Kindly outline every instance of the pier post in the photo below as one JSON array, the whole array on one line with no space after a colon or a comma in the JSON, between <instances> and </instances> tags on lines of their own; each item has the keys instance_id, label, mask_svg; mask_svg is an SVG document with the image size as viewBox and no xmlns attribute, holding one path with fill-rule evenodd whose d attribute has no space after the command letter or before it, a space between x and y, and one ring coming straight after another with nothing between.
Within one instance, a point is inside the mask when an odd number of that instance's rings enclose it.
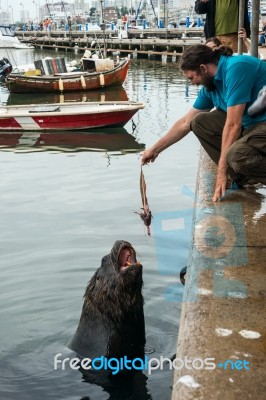
<instances>
[{"instance_id":1,"label":"pier post","mask_svg":"<svg viewBox=\"0 0 266 400\"><path fill-rule=\"evenodd\" d=\"M165 52L163 53L162 54L162 63L165 64L167 63L167 53Z\"/></svg>"},{"instance_id":2,"label":"pier post","mask_svg":"<svg viewBox=\"0 0 266 400\"><path fill-rule=\"evenodd\" d=\"M177 58L176 56L176 51L175 49L173 53L175 53L173 56L172 54L172 62L176 62Z\"/></svg>"},{"instance_id":3,"label":"pier post","mask_svg":"<svg viewBox=\"0 0 266 400\"><path fill-rule=\"evenodd\" d=\"M138 56L137 49L136 47L133 53L133 59L137 59L137 54Z\"/></svg>"}]
</instances>

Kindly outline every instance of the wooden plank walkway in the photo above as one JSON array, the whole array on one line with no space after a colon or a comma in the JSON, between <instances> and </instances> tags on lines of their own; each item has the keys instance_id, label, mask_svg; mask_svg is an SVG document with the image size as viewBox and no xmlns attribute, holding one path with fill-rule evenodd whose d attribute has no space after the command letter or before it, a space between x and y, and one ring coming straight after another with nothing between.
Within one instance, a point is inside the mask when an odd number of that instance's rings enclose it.
<instances>
[{"instance_id":1,"label":"wooden plank walkway","mask_svg":"<svg viewBox=\"0 0 266 400\"><path fill-rule=\"evenodd\" d=\"M108 38L104 40L103 38L97 39L97 44L102 50L104 47L104 41L108 52L109 53L120 53L129 54L138 57L137 55L151 57L170 57L174 58L173 61L182 54L186 47L193 45L193 44L204 43L204 39L201 37L193 38L185 37L181 39L162 39L158 38L140 39L139 38L129 39ZM57 38L49 36L39 37L30 37L24 38L23 42L32 44L37 48L43 48L78 52L83 52L87 49L95 53L95 40L92 38L88 38L80 37L75 39L75 40L64 37Z\"/></svg>"},{"instance_id":2,"label":"wooden plank walkway","mask_svg":"<svg viewBox=\"0 0 266 400\"><path fill-rule=\"evenodd\" d=\"M108 53L122 53L126 55L132 55L137 58L139 56L155 57L164 59L171 58L174 63L177 58L181 56L186 47L196 44L205 43L205 39L202 30L192 30L178 29L176 30L164 30L164 33L160 30L152 31L146 29L144 37L140 37L140 33L145 31L138 31L134 37L121 39L114 36L103 39L101 31L90 32L82 31L72 31L71 36L68 32L56 31L52 32L48 35L44 32L17 32L16 34L22 42L32 44L37 48L44 48L65 51L73 51L76 53L83 52L87 49L95 53L95 42L103 49L105 41L106 48ZM266 60L266 47L259 47L258 51L261 59ZM176 37L167 37L167 34L171 31L176 31ZM158 36L152 36L156 34L157 32Z\"/></svg>"}]
</instances>

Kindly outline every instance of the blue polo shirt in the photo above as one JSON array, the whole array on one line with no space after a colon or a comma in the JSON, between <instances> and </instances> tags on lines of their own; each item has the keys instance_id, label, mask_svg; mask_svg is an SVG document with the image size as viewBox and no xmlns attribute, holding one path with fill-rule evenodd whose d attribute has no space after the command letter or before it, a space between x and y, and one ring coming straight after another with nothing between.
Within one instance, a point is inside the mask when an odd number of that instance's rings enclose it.
<instances>
[{"instance_id":1,"label":"blue polo shirt","mask_svg":"<svg viewBox=\"0 0 266 400\"><path fill-rule=\"evenodd\" d=\"M247 113L248 108L257 98L259 92L266 84L266 62L248 55L238 55L234 56L221 56L214 79L216 90L212 91L207 91L205 87L202 87L194 104L193 107L200 110L212 109L214 107L218 108L226 112L228 107L234 106L240 104L247 103L243 116L242 123L245 129L262 121L266 121L266 113L255 118L250 117Z\"/></svg>"}]
</instances>

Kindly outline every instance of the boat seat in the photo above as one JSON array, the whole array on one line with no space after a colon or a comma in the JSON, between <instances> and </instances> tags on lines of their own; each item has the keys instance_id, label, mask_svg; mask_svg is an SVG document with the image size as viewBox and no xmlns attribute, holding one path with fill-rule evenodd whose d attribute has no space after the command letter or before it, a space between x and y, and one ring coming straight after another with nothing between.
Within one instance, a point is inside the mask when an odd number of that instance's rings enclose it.
<instances>
[{"instance_id":1,"label":"boat seat","mask_svg":"<svg viewBox=\"0 0 266 400\"><path fill-rule=\"evenodd\" d=\"M29 110L29 113L34 113L47 112L51 112L60 111L60 106L49 106L45 107L37 107L33 109Z\"/></svg>"}]
</instances>

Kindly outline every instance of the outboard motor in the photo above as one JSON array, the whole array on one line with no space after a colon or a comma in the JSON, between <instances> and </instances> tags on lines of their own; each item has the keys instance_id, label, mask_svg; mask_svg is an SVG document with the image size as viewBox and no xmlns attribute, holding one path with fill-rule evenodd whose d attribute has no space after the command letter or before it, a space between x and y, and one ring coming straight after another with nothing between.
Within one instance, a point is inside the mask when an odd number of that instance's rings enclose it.
<instances>
[{"instance_id":1,"label":"outboard motor","mask_svg":"<svg viewBox=\"0 0 266 400\"><path fill-rule=\"evenodd\" d=\"M255 118L256 117L265 113L266 111L266 86L264 86L260 91L258 94L257 100L248 108L248 113L250 116Z\"/></svg>"},{"instance_id":2,"label":"outboard motor","mask_svg":"<svg viewBox=\"0 0 266 400\"><path fill-rule=\"evenodd\" d=\"M4 58L0 60L0 81L4 81L5 77L12 72L12 66L8 59L6 58Z\"/></svg>"}]
</instances>

